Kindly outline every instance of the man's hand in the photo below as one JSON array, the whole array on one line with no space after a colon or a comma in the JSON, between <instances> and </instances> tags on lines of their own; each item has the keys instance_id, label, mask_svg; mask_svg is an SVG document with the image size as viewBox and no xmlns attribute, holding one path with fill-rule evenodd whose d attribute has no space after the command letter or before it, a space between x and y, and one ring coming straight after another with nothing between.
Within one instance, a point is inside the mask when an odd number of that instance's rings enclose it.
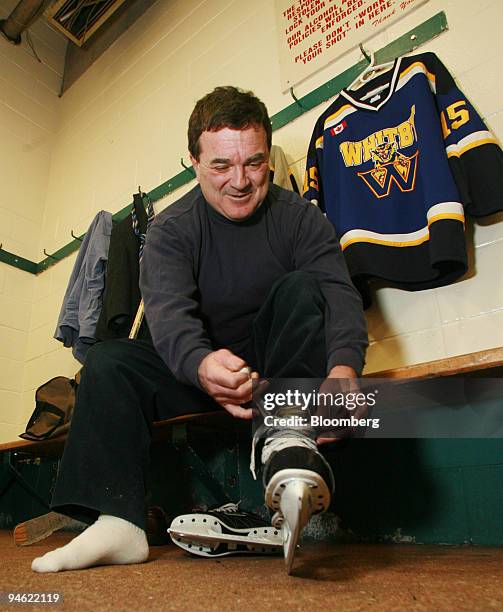
<instances>
[{"instance_id":1,"label":"man's hand","mask_svg":"<svg viewBox=\"0 0 503 612\"><path fill-rule=\"evenodd\" d=\"M256 379L260 376L255 372L251 373L246 369L247 365L245 361L226 349L220 349L209 354L203 359L198 369L199 381L206 392L218 403L235 417L245 419L252 419L252 409L240 406L252 399L252 379Z\"/></svg>"},{"instance_id":2,"label":"man's hand","mask_svg":"<svg viewBox=\"0 0 503 612\"><path fill-rule=\"evenodd\" d=\"M335 378L340 379L347 379L347 388L343 388L346 392L357 388L357 375L354 369L349 366L339 365L333 367L328 374L327 379ZM332 437L324 438L326 437L318 437L316 440L317 444L320 445L333 442L338 440L338 438ZM320 388L320 393L324 392L323 384Z\"/></svg>"}]
</instances>

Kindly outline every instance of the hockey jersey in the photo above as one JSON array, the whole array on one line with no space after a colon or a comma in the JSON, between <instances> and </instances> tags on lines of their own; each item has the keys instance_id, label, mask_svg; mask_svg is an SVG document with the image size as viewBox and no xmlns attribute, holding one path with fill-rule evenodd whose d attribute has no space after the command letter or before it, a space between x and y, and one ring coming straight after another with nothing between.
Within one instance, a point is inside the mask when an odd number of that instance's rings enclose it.
<instances>
[{"instance_id":1,"label":"hockey jersey","mask_svg":"<svg viewBox=\"0 0 503 612\"><path fill-rule=\"evenodd\" d=\"M475 216L487 215L503 209L503 156L500 146L440 60L432 52L396 59L392 70L377 76L355 92L343 90L316 123L309 147L303 193L304 197L317 203L334 225L353 280L368 306L370 301L367 281L373 277L383 278L407 290L419 290L448 284L466 273L467 259L464 232L465 213Z\"/></svg>"}]
</instances>

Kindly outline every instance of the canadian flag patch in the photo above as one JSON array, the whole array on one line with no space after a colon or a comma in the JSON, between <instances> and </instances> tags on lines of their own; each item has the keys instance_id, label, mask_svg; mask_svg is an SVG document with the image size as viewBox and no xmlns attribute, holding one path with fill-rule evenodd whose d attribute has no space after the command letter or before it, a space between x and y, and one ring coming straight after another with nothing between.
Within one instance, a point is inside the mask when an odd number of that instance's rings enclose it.
<instances>
[{"instance_id":1,"label":"canadian flag patch","mask_svg":"<svg viewBox=\"0 0 503 612\"><path fill-rule=\"evenodd\" d=\"M347 126L347 125L346 121L343 121L340 123L335 127L330 129L330 132L332 136L334 136L342 132Z\"/></svg>"}]
</instances>

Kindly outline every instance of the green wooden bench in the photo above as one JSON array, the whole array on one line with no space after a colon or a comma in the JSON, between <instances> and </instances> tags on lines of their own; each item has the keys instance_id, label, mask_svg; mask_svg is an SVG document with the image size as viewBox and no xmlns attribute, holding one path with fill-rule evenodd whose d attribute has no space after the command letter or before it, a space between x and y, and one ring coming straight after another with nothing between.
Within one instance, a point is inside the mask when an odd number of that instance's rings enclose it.
<instances>
[{"instance_id":1,"label":"green wooden bench","mask_svg":"<svg viewBox=\"0 0 503 612\"><path fill-rule=\"evenodd\" d=\"M184 452L190 470L200 479L216 498L225 501L229 501L222 485L209 470L206 464L200 457L188 440L188 430L192 427L207 434L216 435L224 429L233 428L235 419L223 410L214 412L189 414L161 421L155 422L152 429L152 443L164 442L172 444L176 449ZM41 441L19 440L0 444L0 451L2 471L2 478L0 482L0 500L11 483L15 481L44 506L48 508L47 503L17 469L16 464L22 456L60 458L62 457L67 434L58 437Z\"/></svg>"}]
</instances>

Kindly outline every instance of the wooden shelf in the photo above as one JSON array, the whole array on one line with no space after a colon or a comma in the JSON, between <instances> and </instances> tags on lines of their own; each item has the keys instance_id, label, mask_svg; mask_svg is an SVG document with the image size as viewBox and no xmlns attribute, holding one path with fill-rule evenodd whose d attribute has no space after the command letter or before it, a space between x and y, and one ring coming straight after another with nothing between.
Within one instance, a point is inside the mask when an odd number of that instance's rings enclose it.
<instances>
[{"instance_id":1,"label":"wooden shelf","mask_svg":"<svg viewBox=\"0 0 503 612\"><path fill-rule=\"evenodd\" d=\"M407 378L412 378L417 379L462 374L478 370L488 369L503 366L503 347L501 347L443 359L399 368L364 374L368 378L392 378L396 379Z\"/></svg>"}]
</instances>

